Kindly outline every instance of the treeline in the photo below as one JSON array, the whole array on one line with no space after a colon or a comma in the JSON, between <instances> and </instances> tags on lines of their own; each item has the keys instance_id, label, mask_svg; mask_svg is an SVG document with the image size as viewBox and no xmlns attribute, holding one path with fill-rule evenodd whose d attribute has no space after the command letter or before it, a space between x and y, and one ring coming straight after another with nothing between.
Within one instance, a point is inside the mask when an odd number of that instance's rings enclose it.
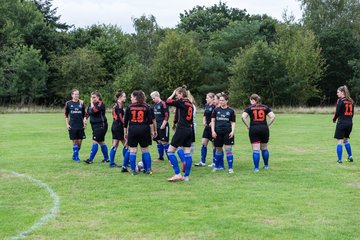
<instances>
[{"instance_id":1,"label":"treeline","mask_svg":"<svg viewBox=\"0 0 360 240\"><path fill-rule=\"evenodd\" d=\"M255 91L263 97L268 105L275 106L309 106L334 104L337 86L348 84L355 101L360 100L360 4L358 0L300 0L304 11L302 21L296 23L292 16L284 14L283 20L279 21L267 15L249 15L247 11L229 7L223 2L209 7L197 6L180 14L179 24L174 28L160 28L154 16L143 16L133 19L135 34L124 33L119 26L107 25L93 25L86 28L78 28L61 22L50 0L0 0L0 105L19 104L62 105L72 88L78 88L86 102L90 92L97 89L104 95L105 101L112 102L115 90L122 89L129 93L135 89L143 89L147 94L156 89L164 96L170 95L174 88L186 84L198 101L202 101L207 92L228 91L232 103L239 107L248 103L248 96Z\"/></svg>"}]
</instances>

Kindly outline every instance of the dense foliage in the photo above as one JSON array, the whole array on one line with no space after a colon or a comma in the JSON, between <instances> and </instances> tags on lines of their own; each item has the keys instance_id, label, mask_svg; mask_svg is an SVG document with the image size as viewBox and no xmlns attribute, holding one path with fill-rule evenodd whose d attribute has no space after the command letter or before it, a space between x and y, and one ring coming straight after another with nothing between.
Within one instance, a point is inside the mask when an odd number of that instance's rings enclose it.
<instances>
[{"instance_id":1,"label":"dense foliage","mask_svg":"<svg viewBox=\"0 0 360 240\"><path fill-rule=\"evenodd\" d=\"M247 11L229 7L223 2L208 7L197 6L180 14L179 25L172 29L163 29L159 27L154 16L142 16L133 19L135 34L124 33L119 27L110 25L95 25L84 28L77 28L61 22L50 0L0 0L0 104L22 104L61 105L67 99L72 88L78 88L86 102L90 92L96 89L101 91L105 100L111 102L115 91L120 88L129 93L135 89L143 89L147 94L156 89L166 97L175 87L186 84L200 103L206 93L224 91L230 93L232 104L240 107L247 104L249 95L255 92L261 95L267 104L274 106L286 105L291 106L326 105L335 102L337 86L348 84L356 102L360 99L360 3L356 0L299 0L304 10L303 19L298 22L285 15L282 22L268 16L250 15Z\"/></svg>"}]
</instances>

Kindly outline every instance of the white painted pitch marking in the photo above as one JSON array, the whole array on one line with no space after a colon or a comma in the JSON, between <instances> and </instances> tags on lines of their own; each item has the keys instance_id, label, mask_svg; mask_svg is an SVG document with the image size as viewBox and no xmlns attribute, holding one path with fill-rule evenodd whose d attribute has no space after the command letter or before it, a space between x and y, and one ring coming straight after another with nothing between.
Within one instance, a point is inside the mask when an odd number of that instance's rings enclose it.
<instances>
[{"instance_id":1,"label":"white painted pitch marking","mask_svg":"<svg viewBox=\"0 0 360 240\"><path fill-rule=\"evenodd\" d=\"M10 237L9 239L13 240L22 239L26 237L29 234L42 226L52 219L57 215L59 208L60 203L60 199L58 195L50 188L50 186L43 182L30 176L12 171L4 171L10 173L17 177L25 178L26 179L45 189L50 195L53 199L53 205L49 212L45 215L43 216L37 221L29 228L23 231L16 236Z\"/></svg>"}]
</instances>

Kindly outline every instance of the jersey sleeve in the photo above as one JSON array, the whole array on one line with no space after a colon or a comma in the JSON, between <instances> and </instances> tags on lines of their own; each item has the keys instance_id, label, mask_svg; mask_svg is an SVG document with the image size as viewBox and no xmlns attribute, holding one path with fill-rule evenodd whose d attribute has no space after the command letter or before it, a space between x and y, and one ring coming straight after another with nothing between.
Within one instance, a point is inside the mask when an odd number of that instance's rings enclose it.
<instances>
[{"instance_id":1,"label":"jersey sleeve","mask_svg":"<svg viewBox=\"0 0 360 240\"><path fill-rule=\"evenodd\" d=\"M341 115L342 105L342 101L339 99L338 99L336 107L336 109L333 119L333 121L337 121L335 120Z\"/></svg>"},{"instance_id":2,"label":"jersey sleeve","mask_svg":"<svg viewBox=\"0 0 360 240\"><path fill-rule=\"evenodd\" d=\"M127 107L125 111L124 118L124 128L127 128L128 126L130 115L130 107Z\"/></svg>"},{"instance_id":3,"label":"jersey sleeve","mask_svg":"<svg viewBox=\"0 0 360 240\"><path fill-rule=\"evenodd\" d=\"M169 120L169 109L165 102L162 102L162 108L164 116L164 120L167 121Z\"/></svg>"},{"instance_id":4,"label":"jersey sleeve","mask_svg":"<svg viewBox=\"0 0 360 240\"><path fill-rule=\"evenodd\" d=\"M64 110L64 114L67 119L69 115L69 113L68 102L66 102L65 105Z\"/></svg>"},{"instance_id":5,"label":"jersey sleeve","mask_svg":"<svg viewBox=\"0 0 360 240\"><path fill-rule=\"evenodd\" d=\"M234 110L231 111L230 120L232 122L236 122L236 114Z\"/></svg>"}]
</instances>

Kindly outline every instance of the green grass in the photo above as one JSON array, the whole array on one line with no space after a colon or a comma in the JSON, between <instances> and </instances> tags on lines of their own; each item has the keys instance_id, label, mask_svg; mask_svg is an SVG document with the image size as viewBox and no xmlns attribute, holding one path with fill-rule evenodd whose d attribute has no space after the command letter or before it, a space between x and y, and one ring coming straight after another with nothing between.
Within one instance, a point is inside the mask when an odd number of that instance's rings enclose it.
<instances>
[{"instance_id":1,"label":"green grass","mask_svg":"<svg viewBox=\"0 0 360 240\"><path fill-rule=\"evenodd\" d=\"M166 178L174 174L168 162L153 164L154 174L130 176L99 162L102 158L100 150L93 165L78 164L71 161L72 149L65 127L63 113L46 114L0 114L1 129L0 134L0 239L10 238L29 228L51 209L53 201L47 191L32 182L11 175L8 171L13 171L30 176L48 184L60 198L59 211L55 218L29 235L27 239L360 239L360 170L359 157L360 134L356 125L360 120L356 115L351 141L355 163L336 164L335 142L333 138L334 126L331 114L279 114L271 129L270 152L270 170L253 173L252 157L247 132L238 114L234 152L234 175L229 175L226 171L211 173L210 168L192 168L190 182L167 183ZM87 158L91 147L91 131L88 127L87 136L80 153L83 160ZM199 162L201 130L199 126L197 133L197 138L194 162ZM154 144L151 149L153 159L157 157ZM107 135L107 144L111 145L111 131ZM200 113L197 118L200 127L201 117ZM120 150L116 158L119 163Z\"/></svg>"}]
</instances>

